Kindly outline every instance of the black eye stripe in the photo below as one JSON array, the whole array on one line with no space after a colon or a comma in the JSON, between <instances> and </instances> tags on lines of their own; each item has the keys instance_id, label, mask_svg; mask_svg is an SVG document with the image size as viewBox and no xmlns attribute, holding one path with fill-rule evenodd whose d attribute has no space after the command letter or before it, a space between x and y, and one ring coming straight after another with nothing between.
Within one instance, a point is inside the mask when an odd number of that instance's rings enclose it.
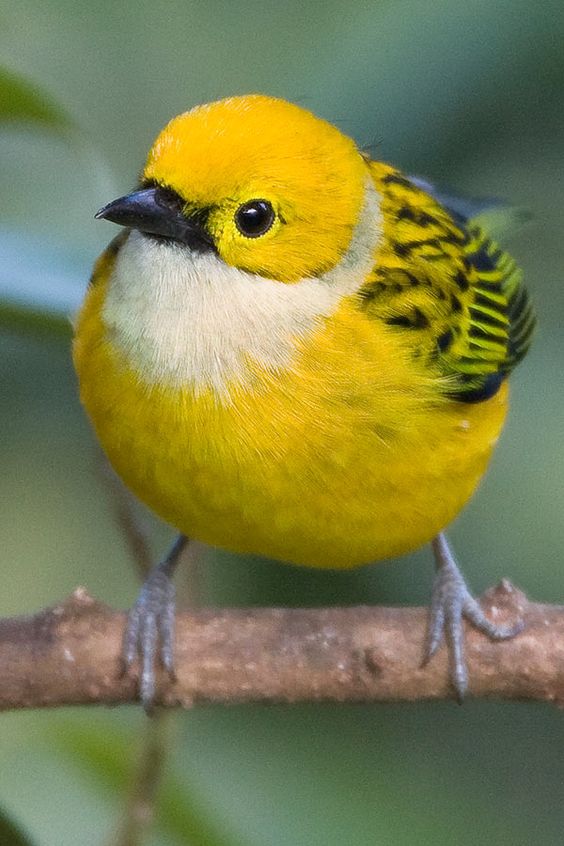
<instances>
[{"instance_id":1,"label":"black eye stripe","mask_svg":"<svg viewBox=\"0 0 564 846\"><path fill-rule=\"evenodd\" d=\"M235 222L242 235L249 238L254 238L259 237L267 232L273 225L275 218L275 214L270 202L262 199L254 199L245 203L238 208L235 214Z\"/></svg>"},{"instance_id":2,"label":"black eye stripe","mask_svg":"<svg viewBox=\"0 0 564 846\"><path fill-rule=\"evenodd\" d=\"M210 205L192 209L191 207L186 212L186 202L175 190L152 179L142 179L139 184L139 189L152 188L158 189L163 202L169 205L196 222L204 228L207 228L210 216L215 207Z\"/></svg>"},{"instance_id":3,"label":"black eye stripe","mask_svg":"<svg viewBox=\"0 0 564 846\"><path fill-rule=\"evenodd\" d=\"M262 199L253 199L241 205L235 213L235 223L240 233L249 238L257 238L265 234L272 226L276 217L272 204L268 200ZM184 214L203 228L207 229L210 215L215 208L208 206L185 211L186 201L173 189L168 186L162 185L155 180L149 179L141 179L140 188L158 188L160 197L163 204Z\"/></svg>"}]
</instances>

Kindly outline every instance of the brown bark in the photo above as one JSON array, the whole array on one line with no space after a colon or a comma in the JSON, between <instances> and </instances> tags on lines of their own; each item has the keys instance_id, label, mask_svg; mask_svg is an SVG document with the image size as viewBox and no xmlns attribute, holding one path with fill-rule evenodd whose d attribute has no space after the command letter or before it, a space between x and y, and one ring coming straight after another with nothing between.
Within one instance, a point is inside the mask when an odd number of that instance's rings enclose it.
<instances>
[{"instance_id":1,"label":"brown bark","mask_svg":"<svg viewBox=\"0 0 564 846\"><path fill-rule=\"evenodd\" d=\"M160 673L157 704L189 706L196 702L280 702L323 701L346 702L436 699L452 696L447 674L446 651L444 646L425 668L420 665L427 613L425 608L352 607L321 609L241 609L199 610L177 614L176 681ZM0 710L83 704L112 704L132 702L136 699L136 678L120 673L120 651L125 615L92 599L84 589L77 589L66 602L32 616L0 620ZM470 696L516 699L538 699L564 705L564 607L535 604L505 581L481 598L487 613L498 623L522 617L527 624L523 633L511 640L495 643L467 627L466 652L470 681Z\"/></svg>"}]
</instances>

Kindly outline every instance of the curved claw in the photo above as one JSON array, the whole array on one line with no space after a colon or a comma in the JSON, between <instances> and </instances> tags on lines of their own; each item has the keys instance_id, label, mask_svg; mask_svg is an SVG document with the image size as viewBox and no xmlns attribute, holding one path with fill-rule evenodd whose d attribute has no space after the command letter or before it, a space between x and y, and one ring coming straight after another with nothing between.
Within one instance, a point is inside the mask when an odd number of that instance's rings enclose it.
<instances>
[{"instance_id":1,"label":"curved claw","mask_svg":"<svg viewBox=\"0 0 564 846\"><path fill-rule=\"evenodd\" d=\"M461 704L468 687L468 676L464 653L464 634L463 619L467 620L478 630L494 640L502 640L514 637L524 629L524 621L519 621L514 624L497 625L487 618L478 602L471 595L444 536L440 534L432 543L437 565L437 572L433 586L432 597L424 656L422 664L424 665L433 657L444 638L449 650L449 674L459 702Z\"/></svg>"},{"instance_id":2,"label":"curved claw","mask_svg":"<svg viewBox=\"0 0 564 846\"><path fill-rule=\"evenodd\" d=\"M146 712L151 713L153 709L156 689L156 666L158 661L174 680L175 589L171 577L181 552L187 541L182 535L176 542L168 556L150 572L129 615L124 637L122 654L125 672L129 670L138 658L140 663L139 687L141 701Z\"/></svg>"}]
</instances>

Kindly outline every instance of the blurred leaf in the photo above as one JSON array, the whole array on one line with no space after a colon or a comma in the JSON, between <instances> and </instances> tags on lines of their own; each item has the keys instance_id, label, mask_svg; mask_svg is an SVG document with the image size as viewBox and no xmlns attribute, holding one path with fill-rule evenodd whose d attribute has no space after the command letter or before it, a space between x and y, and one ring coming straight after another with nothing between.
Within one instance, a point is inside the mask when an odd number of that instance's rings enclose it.
<instances>
[{"instance_id":1,"label":"blurred leaf","mask_svg":"<svg viewBox=\"0 0 564 846\"><path fill-rule=\"evenodd\" d=\"M18 828L7 817L4 811L0 810L0 843L4 846L33 846L32 841Z\"/></svg>"},{"instance_id":2,"label":"blurred leaf","mask_svg":"<svg viewBox=\"0 0 564 846\"><path fill-rule=\"evenodd\" d=\"M78 309L89 274L90 256L72 253L67 247L46 242L38 238L17 232L0 231L0 326L38 334L46 334L67 337L71 334L70 316Z\"/></svg>"},{"instance_id":3,"label":"blurred leaf","mask_svg":"<svg viewBox=\"0 0 564 846\"><path fill-rule=\"evenodd\" d=\"M72 760L78 763L106 789L121 795L125 804L133 762L132 749L135 745L129 732L121 732L105 722L98 725L65 722L55 737L55 745ZM170 836L181 846L235 846L235 841L226 837L210 819L183 785L169 772L165 777L159 792L154 828Z\"/></svg>"},{"instance_id":4,"label":"blurred leaf","mask_svg":"<svg viewBox=\"0 0 564 846\"><path fill-rule=\"evenodd\" d=\"M65 132L73 126L70 118L58 104L46 93L28 81L4 68L0 68L0 121L14 121L35 123L59 132Z\"/></svg>"},{"instance_id":5,"label":"blurred leaf","mask_svg":"<svg viewBox=\"0 0 564 846\"><path fill-rule=\"evenodd\" d=\"M18 233L0 233L0 325L34 333L69 336L70 332L69 315L78 305L82 286L78 274L70 280L73 271L64 265L71 263L62 251L51 249ZM72 128L71 120L59 106L41 90L25 80L4 68L0 68L0 121L22 121L42 124L50 129L62 132Z\"/></svg>"},{"instance_id":6,"label":"blurred leaf","mask_svg":"<svg viewBox=\"0 0 564 846\"><path fill-rule=\"evenodd\" d=\"M68 339L72 331L72 325L69 319L54 312L36 310L24 306L0 302L0 328L14 330L22 334L44 337Z\"/></svg>"}]
</instances>

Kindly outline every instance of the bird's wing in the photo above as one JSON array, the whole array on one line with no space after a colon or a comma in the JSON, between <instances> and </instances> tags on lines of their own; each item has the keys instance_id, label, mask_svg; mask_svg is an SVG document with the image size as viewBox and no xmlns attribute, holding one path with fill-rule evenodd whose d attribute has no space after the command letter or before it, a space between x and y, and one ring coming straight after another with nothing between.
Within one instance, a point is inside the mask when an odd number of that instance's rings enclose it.
<instances>
[{"instance_id":1,"label":"bird's wing","mask_svg":"<svg viewBox=\"0 0 564 846\"><path fill-rule=\"evenodd\" d=\"M467 278L470 283L467 293L465 311L460 323L460 344L450 363L470 385L474 383L477 375L477 400L483 391L488 392L488 381L493 388L497 378L498 385L525 355L530 344L535 323L535 317L531 301L522 280L522 274L512 258L506 253L470 220L467 224L468 241L463 250L464 260L467 264Z\"/></svg>"},{"instance_id":2,"label":"bird's wing","mask_svg":"<svg viewBox=\"0 0 564 846\"><path fill-rule=\"evenodd\" d=\"M505 377L528 351L535 322L533 309L516 263L480 227L486 211L482 204L475 217L471 205L438 195L431 187L389 169L386 173L377 173L376 182L383 195L384 241L373 272L360 293L370 312L405 334L417 355L428 357L448 378L444 383L451 396L465 402L480 401L493 395Z\"/></svg>"}]
</instances>

